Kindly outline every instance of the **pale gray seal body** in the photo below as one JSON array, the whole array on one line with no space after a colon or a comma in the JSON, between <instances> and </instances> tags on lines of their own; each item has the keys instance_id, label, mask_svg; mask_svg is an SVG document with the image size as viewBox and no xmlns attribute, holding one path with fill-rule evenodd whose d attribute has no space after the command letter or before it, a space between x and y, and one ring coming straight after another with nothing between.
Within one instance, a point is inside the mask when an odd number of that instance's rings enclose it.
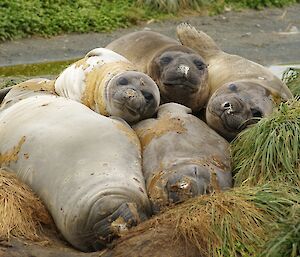
<instances>
[{"instance_id":1,"label":"pale gray seal body","mask_svg":"<svg viewBox=\"0 0 300 257\"><path fill-rule=\"evenodd\" d=\"M15 87L8 93L1 106L0 119L0 161L1 167L7 167L17 172L18 177L29 185L42 200L51 214L58 228L67 241L77 248L83 251L90 251L100 249L116 235L145 219L150 213L150 206L141 169L141 154L140 143L135 133L125 122L109 118L98 114L78 102L51 94L48 90L42 91L48 85L53 86L53 81L42 79L37 79L22 83Z\"/></svg>"},{"instance_id":2,"label":"pale gray seal body","mask_svg":"<svg viewBox=\"0 0 300 257\"><path fill-rule=\"evenodd\" d=\"M224 52L217 46L213 39L203 32L197 30L193 27L187 24L180 24L177 28L177 35L182 44L192 48L203 57L205 61L208 65L210 96L206 111L206 119L208 124L219 133L230 140L236 136L247 124L255 122L260 118L268 115L272 112L275 102L287 99L293 97L287 86L270 71L261 65L236 55L232 55Z\"/></svg>"},{"instance_id":3,"label":"pale gray seal body","mask_svg":"<svg viewBox=\"0 0 300 257\"><path fill-rule=\"evenodd\" d=\"M108 116L115 116L120 117L131 123L150 117L157 111L160 101L159 89L153 80L147 75L141 72L137 71L136 67L124 57L108 49L102 48L96 48L91 51L82 59L67 67L58 77L55 82L55 90L58 95L66 97L75 100L84 104L96 112Z\"/></svg>"},{"instance_id":4,"label":"pale gray seal body","mask_svg":"<svg viewBox=\"0 0 300 257\"><path fill-rule=\"evenodd\" d=\"M158 33L149 31L138 31L123 36L119 38L107 45L108 48L124 56L137 66L139 70L149 75L157 84L160 90L162 103L169 102L176 102L188 106L194 111L198 111L207 103L209 92L209 88L207 82L207 68L202 58L196 52L189 48L181 45L178 41Z\"/></svg>"},{"instance_id":5,"label":"pale gray seal body","mask_svg":"<svg viewBox=\"0 0 300 257\"><path fill-rule=\"evenodd\" d=\"M227 141L210 128L202 121L196 117L190 114L191 110L185 106L174 103L170 103L159 106L158 117L155 119L149 119L139 122L133 127L141 141L143 158L143 171L145 178L148 195L155 211L159 210L166 205L182 201L192 196L209 193L214 190L230 188L232 184L229 145Z\"/></svg>"}]
</instances>

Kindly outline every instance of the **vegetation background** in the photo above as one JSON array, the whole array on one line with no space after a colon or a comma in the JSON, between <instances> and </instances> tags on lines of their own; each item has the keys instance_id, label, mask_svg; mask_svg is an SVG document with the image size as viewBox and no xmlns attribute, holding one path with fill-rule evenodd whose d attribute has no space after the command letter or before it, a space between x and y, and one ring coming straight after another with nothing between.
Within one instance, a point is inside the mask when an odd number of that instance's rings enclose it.
<instances>
[{"instance_id":1,"label":"vegetation background","mask_svg":"<svg viewBox=\"0 0 300 257\"><path fill-rule=\"evenodd\" d=\"M65 33L104 32L111 31L119 28L123 28L139 24L148 20L157 19L175 18L179 16L189 15L202 13L205 14L215 14L220 13L226 9L234 9L249 8L260 9L266 7L280 7L299 2L300 0L78 0L74 1L70 0L0 0L0 41L29 37L34 35L45 36L51 36Z\"/></svg>"}]
</instances>

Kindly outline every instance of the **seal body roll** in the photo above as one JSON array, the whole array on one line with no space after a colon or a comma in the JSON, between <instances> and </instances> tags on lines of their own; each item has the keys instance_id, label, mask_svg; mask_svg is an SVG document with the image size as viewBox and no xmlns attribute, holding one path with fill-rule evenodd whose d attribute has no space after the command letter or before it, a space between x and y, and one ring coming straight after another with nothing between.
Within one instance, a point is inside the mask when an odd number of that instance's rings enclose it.
<instances>
[{"instance_id":1,"label":"seal body roll","mask_svg":"<svg viewBox=\"0 0 300 257\"><path fill-rule=\"evenodd\" d=\"M202 57L193 50L185 46L183 46L176 40L155 32L149 31L139 31L131 33L125 35L107 45L108 48L124 56L132 62L137 65L138 69L146 73L156 82L159 87L162 100L162 103L171 102L176 102L189 107L194 111L198 111L205 106L208 99L209 89L207 80L208 76L207 67Z\"/></svg>"},{"instance_id":2,"label":"seal body roll","mask_svg":"<svg viewBox=\"0 0 300 257\"><path fill-rule=\"evenodd\" d=\"M209 193L213 190L223 190L231 187L232 180L231 175L229 146L228 142L211 129L202 121L196 117L190 114L191 110L185 106L174 103L169 103L159 106L157 119L150 119L142 121L135 125L134 129L140 139L142 145L143 161L143 170L146 182L146 186L151 203L155 212L159 211L163 207L172 203L180 202L190 197L197 195Z\"/></svg>"},{"instance_id":3,"label":"seal body roll","mask_svg":"<svg viewBox=\"0 0 300 257\"><path fill-rule=\"evenodd\" d=\"M141 169L141 153L139 140L134 132L125 122L113 119L97 114L85 106L75 101L54 95L47 91L31 90L38 85L52 83L46 80L34 80L16 86L8 93L1 106L0 119L0 157L1 167L7 167L16 171L19 178L30 186L45 204L65 239L75 247L83 251L93 251L101 248L114 237L118 235L129 227L145 219L150 213L150 207L144 184L144 180Z\"/></svg>"},{"instance_id":4,"label":"seal body roll","mask_svg":"<svg viewBox=\"0 0 300 257\"><path fill-rule=\"evenodd\" d=\"M151 117L157 110L160 100L159 89L153 80L145 74L137 71L135 66L124 57L108 49L102 48L96 48L89 52L85 57L66 68L58 77L55 82L55 90L58 95L66 97L75 100L84 104L96 112L106 116L115 116L120 117L131 123L135 122L139 120Z\"/></svg>"},{"instance_id":5,"label":"seal body roll","mask_svg":"<svg viewBox=\"0 0 300 257\"><path fill-rule=\"evenodd\" d=\"M257 122L259 118L267 116L271 113L275 103L292 97L292 94L286 85L270 71L261 65L237 55L233 55L223 52L217 45L212 38L202 31L198 31L193 27L187 24L180 24L177 28L177 34L182 44L192 48L203 57L208 66L210 97L207 105L206 114L206 119L208 124L219 133L229 140L233 139L237 134L249 124Z\"/></svg>"}]
</instances>

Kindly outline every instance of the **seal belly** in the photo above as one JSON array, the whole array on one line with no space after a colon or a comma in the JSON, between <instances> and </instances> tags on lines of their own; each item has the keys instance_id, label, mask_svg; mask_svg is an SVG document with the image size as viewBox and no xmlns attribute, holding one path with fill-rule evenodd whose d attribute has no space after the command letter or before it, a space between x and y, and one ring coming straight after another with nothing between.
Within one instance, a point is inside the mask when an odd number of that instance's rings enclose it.
<instances>
[{"instance_id":1,"label":"seal belly","mask_svg":"<svg viewBox=\"0 0 300 257\"><path fill-rule=\"evenodd\" d=\"M0 152L1 167L5 166L17 171L17 175L30 186L43 201L50 212L58 228L66 239L75 247L84 251L96 250L103 247L112 237L116 236L124 230L146 218L150 213L150 209L141 168L141 157L139 142L135 134L126 123L108 118L93 112L82 104L60 97L35 92L35 95L22 100L2 110L0 114L0 122L1 128L0 135L1 141ZM101 227L96 226L100 221Z\"/></svg>"}]
</instances>

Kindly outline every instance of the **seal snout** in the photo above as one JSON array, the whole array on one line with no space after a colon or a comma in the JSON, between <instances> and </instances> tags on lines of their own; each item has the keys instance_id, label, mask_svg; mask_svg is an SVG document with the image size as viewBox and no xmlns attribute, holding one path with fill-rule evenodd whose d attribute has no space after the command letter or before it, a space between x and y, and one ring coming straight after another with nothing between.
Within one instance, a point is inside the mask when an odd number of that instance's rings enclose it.
<instances>
[{"instance_id":1,"label":"seal snout","mask_svg":"<svg viewBox=\"0 0 300 257\"><path fill-rule=\"evenodd\" d=\"M143 211L139 209L136 203L130 202L123 202L113 211L107 216L99 221L95 220L95 223L92 228L94 239L90 248L91 251L96 251L102 249L110 242L115 238L120 236L130 228L134 226L147 219L147 215Z\"/></svg>"},{"instance_id":2,"label":"seal snout","mask_svg":"<svg viewBox=\"0 0 300 257\"><path fill-rule=\"evenodd\" d=\"M169 198L169 203L176 203L181 202L189 198L199 195L206 194L210 192L210 185L209 187L210 179L210 175L207 171L203 171L197 166L191 165L186 166L182 168L177 172L172 175L174 176L169 177L166 187L168 192Z\"/></svg>"},{"instance_id":3,"label":"seal snout","mask_svg":"<svg viewBox=\"0 0 300 257\"><path fill-rule=\"evenodd\" d=\"M194 197L198 195L206 194L210 193L211 189L210 182L210 174L207 170L200 167L196 165L186 164L188 165L182 165L179 167L174 167L174 169L164 174L157 182L156 186L156 190L162 191L160 193L156 193L153 189L149 194L155 196L151 198L152 207L154 214L158 212L165 206L182 202L190 198Z\"/></svg>"},{"instance_id":4,"label":"seal snout","mask_svg":"<svg viewBox=\"0 0 300 257\"><path fill-rule=\"evenodd\" d=\"M180 64L177 69L178 74L185 78L188 78L188 74L190 69L190 67L184 64Z\"/></svg>"}]
</instances>

